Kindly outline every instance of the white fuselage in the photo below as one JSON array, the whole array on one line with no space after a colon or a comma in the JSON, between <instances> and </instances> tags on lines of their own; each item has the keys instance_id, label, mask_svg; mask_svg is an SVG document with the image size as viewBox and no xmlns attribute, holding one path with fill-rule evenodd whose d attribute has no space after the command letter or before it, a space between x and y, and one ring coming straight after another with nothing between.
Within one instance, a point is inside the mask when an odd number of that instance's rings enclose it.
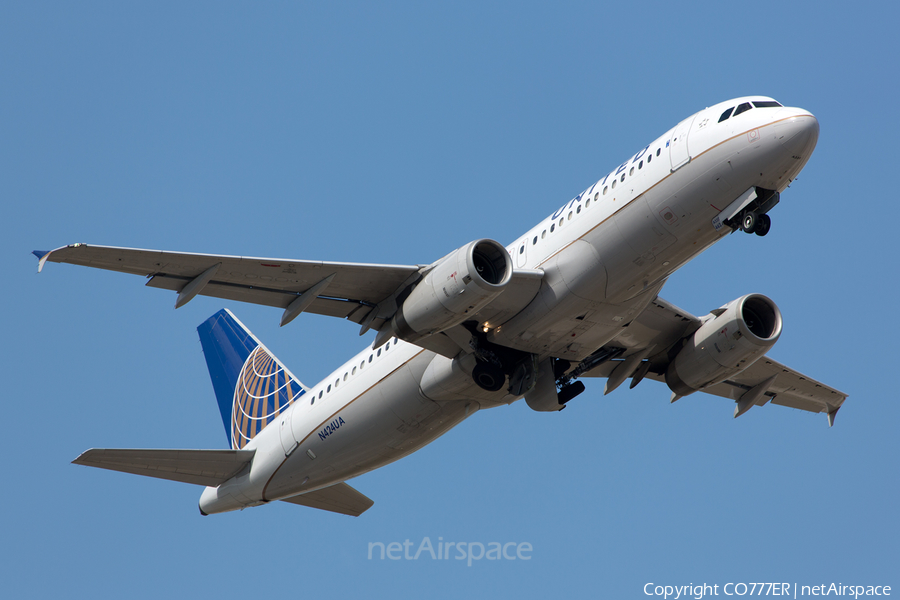
<instances>
[{"instance_id":1,"label":"white fuselage","mask_svg":"<svg viewBox=\"0 0 900 600\"><path fill-rule=\"evenodd\" d=\"M748 97L721 103L685 119L561 207L507 247L516 269L541 269L545 273L540 292L525 309L502 324L483 323L489 341L544 357L552 356L578 362L615 338L622 347L628 345L624 328L655 298L668 276L733 229L714 220L744 192L754 187L782 192L804 166L817 139L818 123L813 115L802 109L781 107L755 108L719 123L724 109L763 97ZM250 469L216 488L206 488L200 501L204 513L223 512L301 494L341 482L397 460L429 443L479 409L519 400L505 391L486 392L466 378L446 378L455 385L423 385L458 368L452 360L395 338L377 350L365 349L310 390L245 446L257 450Z\"/></svg>"}]
</instances>

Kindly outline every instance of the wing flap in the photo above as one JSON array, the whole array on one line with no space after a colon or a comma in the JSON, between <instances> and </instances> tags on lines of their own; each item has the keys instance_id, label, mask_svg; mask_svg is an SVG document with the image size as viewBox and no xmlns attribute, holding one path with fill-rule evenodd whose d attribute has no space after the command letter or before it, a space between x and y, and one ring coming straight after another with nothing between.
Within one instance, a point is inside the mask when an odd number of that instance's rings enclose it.
<instances>
[{"instance_id":1,"label":"wing flap","mask_svg":"<svg viewBox=\"0 0 900 600\"><path fill-rule=\"evenodd\" d=\"M76 464L199 485L215 487L228 480L242 470L253 458L256 450L209 450L157 449L91 449L84 452L72 462Z\"/></svg>"},{"instance_id":2,"label":"wing flap","mask_svg":"<svg viewBox=\"0 0 900 600\"><path fill-rule=\"evenodd\" d=\"M333 486L296 496L282 499L281 501L352 516L358 516L368 510L375 502L345 483L340 483Z\"/></svg>"}]
</instances>

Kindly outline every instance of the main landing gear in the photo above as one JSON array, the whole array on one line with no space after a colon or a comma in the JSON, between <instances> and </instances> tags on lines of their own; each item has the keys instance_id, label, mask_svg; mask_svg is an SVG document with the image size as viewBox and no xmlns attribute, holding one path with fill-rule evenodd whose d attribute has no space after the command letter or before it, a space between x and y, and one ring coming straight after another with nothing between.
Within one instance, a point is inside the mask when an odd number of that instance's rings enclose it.
<instances>
[{"instance_id":1,"label":"main landing gear","mask_svg":"<svg viewBox=\"0 0 900 600\"><path fill-rule=\"evenodd\" d=\"M743 215L741 222L741 229L747 233L754 233L759 236L764 236L769 232L771 225L771 218L766 214L757 215L754 211L749 211Z\"/></svg>"}]
</instances>

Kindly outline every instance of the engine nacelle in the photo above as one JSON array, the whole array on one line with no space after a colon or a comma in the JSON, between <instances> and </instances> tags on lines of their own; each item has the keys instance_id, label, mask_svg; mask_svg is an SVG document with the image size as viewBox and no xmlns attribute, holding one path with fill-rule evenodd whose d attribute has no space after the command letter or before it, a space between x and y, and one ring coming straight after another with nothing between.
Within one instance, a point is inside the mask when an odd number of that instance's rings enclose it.
<instances>
[{"instance_id":1,"label":"engine nacelle","mask_svg":"<svg viewBox=\"0 0 900 600\"><path fill-rule=\"evenodd\" d=\"M401 305L391 321L391 327L398 338L411 341L442 331L458 324L469 318L502 293L512 277L513 267L511 259L505 248L497 242L489 239L475 240L444 257L414 288Z\"/></svg>"},{"instance_id":2,"label":"engine nacelle","mask_svg":"<svg viewBox=\"0 0 900 600\"><path fill-rule=\"evenodd\" d=\"M764 355L777 341L782 330L782 316L777 306L768 297L758 294L750 294L733 301L722 307L715 318L709 319L687 340L667 369L665 379L670 389L678 395L687 395L695 391L720 382L738 374Z\"/></svg>"}]
</instances>

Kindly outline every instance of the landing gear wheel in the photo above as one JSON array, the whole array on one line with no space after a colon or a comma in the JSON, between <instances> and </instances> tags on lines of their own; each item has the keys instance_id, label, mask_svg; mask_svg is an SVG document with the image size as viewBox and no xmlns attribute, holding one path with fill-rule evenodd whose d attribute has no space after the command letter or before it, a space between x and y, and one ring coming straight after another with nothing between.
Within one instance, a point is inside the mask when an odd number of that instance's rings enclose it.
<instances>
[{"instance_id":1,"label":"landing gear wheel","mask_svg":"<svg viewBox=\"0 0 900 600\"><path fill-rule=\"evenodd\" d=\"M743 231L747 233L753 233L755 228L757 224L758 218L755 212L749 211L742 217L741 226Z\"/></svg>"},{"instance_id":2,"label":"landing gear wheel","mask_svg":"<svg viewBox=\"0 0 900 600\"><path fill-rule=\"evenodd\" d=\"M765 236L769 232L771 225L771 219L767 214L759 215L758 219L754 228L754 233L759 236Z\"/></svg>"},{"instance_id":3,"label":"landing gear wheel","mask_svg":"<svg viewBox=\"0 0 900 600\"><path fill-rule=\"evenodd\" d=\"M499 391L503 386L505 382L505 376L499 368L489 363L478 363L473 370L472 376L477 385L483 389L490 392Z\"/></svg>"}]
</instances>

